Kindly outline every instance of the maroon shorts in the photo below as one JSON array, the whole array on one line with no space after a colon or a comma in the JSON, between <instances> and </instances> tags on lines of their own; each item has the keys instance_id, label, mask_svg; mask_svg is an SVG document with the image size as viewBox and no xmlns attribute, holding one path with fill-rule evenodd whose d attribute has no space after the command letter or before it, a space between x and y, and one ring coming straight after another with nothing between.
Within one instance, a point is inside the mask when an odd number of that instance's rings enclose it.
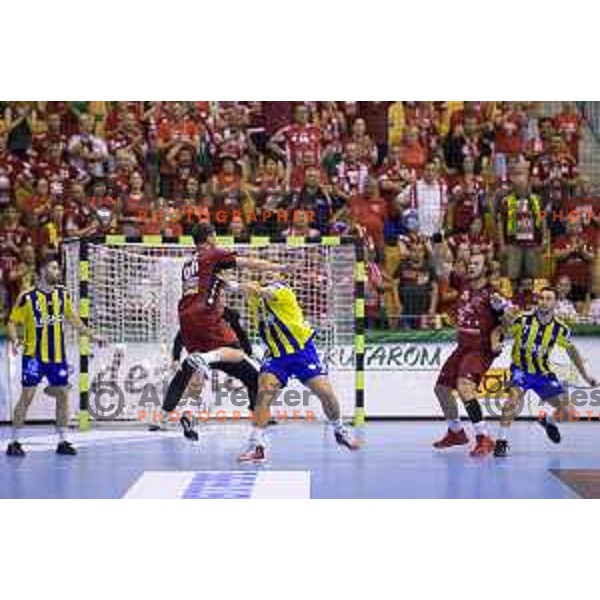
<instances>
[{"instance_id":1,"label":"maroon shorts","mask_svg":"<svg viewBox=\"0 0 600 600\"><path fill-rule=\"evenodd\" d=\"M444 364L440 373L436 384L450 388L456 389L458 378L466 378L478 385L481 381L484 375L491 366L495 357L491 353L484 350L458 346L448 358Z\"/></svg>"},{"instance_id":2,"label":"maroon shorts","mask_svg":"<svg viewBox=\"0 0 600 600\"><path fill-rule=\"evenodd\" d=\"M220 311L208 310L197 302L182 303L179 307L179 316L180 328L183 344L188 353L195 352L206 352L237 343L238 339L236 333L225 321Z\"/></svg>"}]
</instances>

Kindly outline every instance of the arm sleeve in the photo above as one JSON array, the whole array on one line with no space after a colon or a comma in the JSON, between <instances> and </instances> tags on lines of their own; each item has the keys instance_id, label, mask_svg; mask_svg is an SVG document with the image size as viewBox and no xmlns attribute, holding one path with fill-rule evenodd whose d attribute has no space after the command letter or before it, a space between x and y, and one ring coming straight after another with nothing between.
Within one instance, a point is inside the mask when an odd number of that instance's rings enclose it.
<instances>
[{"instance_id":1,"label":"arm sleeve","mask_svg":"<svg viewBox=\"0 0 600 600\"><path fill-rule=\"evenodd\" d=\"M180 359L183 347L183 342L181 332L179 329L173 342L172 351L172 361L179 361Z\"/></svg>"}]
</instances>

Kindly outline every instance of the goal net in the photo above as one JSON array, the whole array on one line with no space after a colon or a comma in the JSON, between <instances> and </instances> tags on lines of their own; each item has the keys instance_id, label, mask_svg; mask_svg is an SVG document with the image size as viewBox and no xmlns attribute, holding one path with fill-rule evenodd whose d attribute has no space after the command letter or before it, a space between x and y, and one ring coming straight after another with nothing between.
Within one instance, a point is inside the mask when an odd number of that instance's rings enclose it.
<instances>
[{"instance_id":1,"label":"goal net","mask_svg":"<svg viewBox=\"0 0 600 600\"><path fill-rule=\"evenodd\" d=\"M84 427L92 420L119 420L136 421L151 420L158 412L172 371L172 346L179 327L177 307L181 294L181 271L183 263L195 252L191 238L147 238L133 239L120 236L108 236L91 240L71 242L65 245L66 284L74 305L93 331L108 342L101 347L74 335L70 342L79 348L80 424ZM247 243L239 243L230 238L218 238L218 244L232 246L239 255L261 258L293 266L289 281L296 294L306 318L316 331L315 341L321 357L327 367L341 402L344 417L364 418L363 378L364 354L364 267L361 248L349 239L331 237L310 243L302 238L289 238L283 242L254 237ZM234 409L245 414L248 408L230 402L230 396L222 392L242 389L241 383L215 371L209 385L205 385L200 397L191 395L202 410L231 416ZM247 330L258 360L261 355L258 333L249 313L246 299L240 294L227 292L225 301L227 306L239 312L241 325ZM322 413L317 399L305 393L298 408L300 418L312 413L318 420ZM243 282L260 275L236 270L235 277ZM283 411L291 416L290 409L283 406Z\"/></svg>"}]
</instances>

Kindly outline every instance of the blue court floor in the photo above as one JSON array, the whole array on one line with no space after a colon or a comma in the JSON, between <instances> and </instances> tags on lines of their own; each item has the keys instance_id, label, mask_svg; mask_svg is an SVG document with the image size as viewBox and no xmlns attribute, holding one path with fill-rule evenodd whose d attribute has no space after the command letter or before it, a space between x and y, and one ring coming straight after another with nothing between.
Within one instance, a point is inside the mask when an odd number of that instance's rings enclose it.
<instances>
[{"instance_id":1,"label":"blue court floor","mask_svg":"<svg viewBox=\"0 0 600 600\"><path fill-rule=\"evenodd\" d=\"M517 422L512 433L512 455L505 459L469 457L465 446L440 453L432 449L431 442L443 433L445 426L443 422L370 422L360 431L366 445L359 451L352 453L335 445L330 430L320 423L299 423L279 424L269 429L270 456L267 463L258 467L238 465L235 458L246 443L247 425L214 423L200 427L201 441L192 443L184 439L178 430L154 433L139 429L95 430L85 433L73 431L71 438L81 453L75 457L56 456L52 427L32 427L25 430L23 440L28 455L20 460L0 454L0 498L255 498L304 498L578 498L577 494L553 474L551 470L600 469L600 422L562 424L563 442L555 447L548 441L540 427L532 422ZM4 448L11 428L0 427L0 441Z\"/></svg>"}]
</instances>

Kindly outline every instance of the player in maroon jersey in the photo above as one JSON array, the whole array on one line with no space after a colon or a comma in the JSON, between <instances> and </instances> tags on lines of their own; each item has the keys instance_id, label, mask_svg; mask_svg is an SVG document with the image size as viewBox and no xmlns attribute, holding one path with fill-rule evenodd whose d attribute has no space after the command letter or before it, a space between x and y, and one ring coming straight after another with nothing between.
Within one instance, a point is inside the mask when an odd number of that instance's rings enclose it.
<instances>
[{"instance_id":1,"label":"player in maroon jersey","mask_svg":"<svg viewBox=\"0 0 600 600\"><path fill-rule=\"evenodd\" d=\"M493 452L495 442L488 436L483 417L483 413L477 397L477 388L482 378L500 351L500 342L502 301L495 289L488 283L486 259L482 254L472 254L469 259L465 276L460 276L455 273L451 274L451 286L459 291L455 313L458 341L458 346L444 364L435 386L434 390L448 424L448 430L445 436L433 444L435 448L442 449L457 445L467 444L469 440L460 421L455 392L458 394L473 425L476 437L476 444L471 452L471 456L481 456Z\"/></svg>"},{"instance_id":2,"label":"player in maroon jersey","mask_svg":"<svg viewBox=\"0 0 600 600\"><path fill-rule=\"evenodd\" d=\"M206 378L210 368L221 370L238 379L247 387L251 399L256 397L258 389L258 370L243 351L239 340L234 330L224 317L224 308L223 292L226 284L221 277L222 271L238 267L253 270L285 271L288 267L263 260L237 256L234 251L216 247L214 229L209 223L200 223L193 233L197 254L184 264L182 272L182 297L178 305L181 338L188 355L170 382L162 408L167 413L174 411L195 371L200 371ZM186 439L198 440L197 435L188 416L184 415L180 419Z\"/></svg>"}]
</instances>

